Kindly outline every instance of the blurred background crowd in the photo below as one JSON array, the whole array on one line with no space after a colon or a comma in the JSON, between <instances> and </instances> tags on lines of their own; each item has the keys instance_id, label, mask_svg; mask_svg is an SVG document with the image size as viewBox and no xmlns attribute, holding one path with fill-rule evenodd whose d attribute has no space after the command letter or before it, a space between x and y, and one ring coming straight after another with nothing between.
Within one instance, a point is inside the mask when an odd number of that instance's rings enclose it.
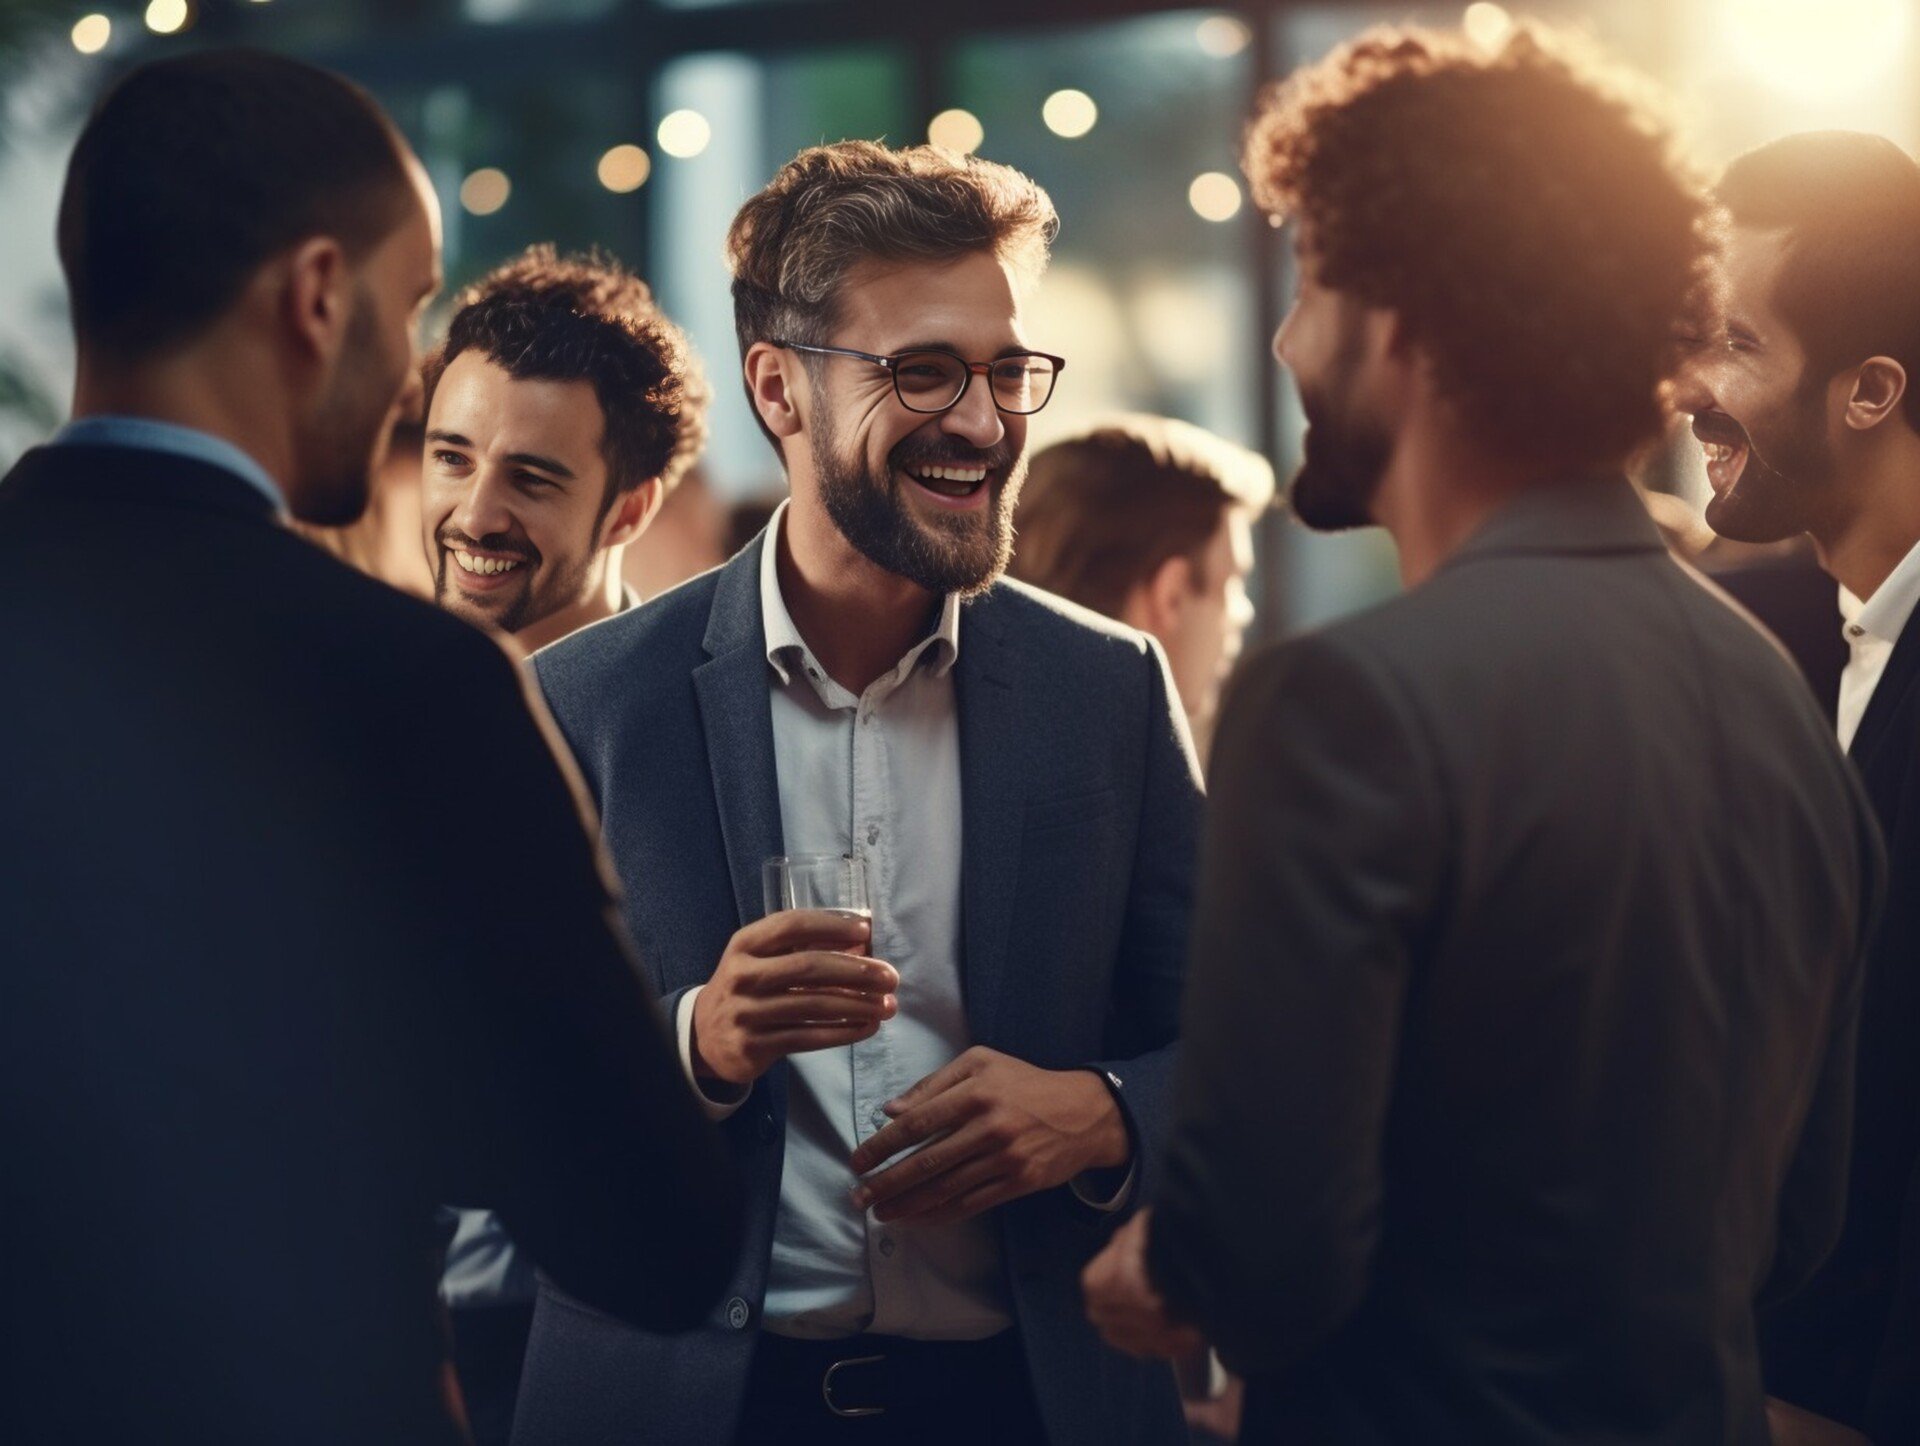
<instances>
[{"instance_id":1,"label":"blurred background crowd","mask_svg":"<svg viewBox=\"0 0 1920 1446\"><path fill-rule=\"evenodd\" d=\"M640 274L723 381L735 349L721 242L734 210L801 146L846 138L930 139L1016 166L1048 189L1064 221L1052 267L1028 317L1033 332L1075 359L1033 430L1034 451L1118 411L1183 418L1292 472L1302 425L1293 391L1267 350L1290 286L1282 240L1246 198L1236 141L1255 94L1303 60L1382 19L1458 24L1491 41L1513 23L1500 4L1258 3L1231 10L1168 8L1151 0L976 0L951 6L818 0L0 0L0 469L54 430L65 413L74 363L51 226L66 157L91 102L110 78L137 61L213 43L250 43L321 63L365 84L397 119L429 168L446 218L446 278L430 337L461 286L533 241L606 246ZM1675 90L1709 167L1781 133L1829 126L1878 132L1911 149L1920 143L1920 96L1910 83L1920 23L1912 0L1548 0L1527 14L1587 26L1613 51ZM629 575L643 597L721 560L762 524L782 484L737 386L717 384L704 461L629 555ZM1312 535L1267 512L1255 524L1250 645L1338 616L1396 590L1389 545L1380 534ZM1695 518L1706 493L1696 445L1656 458L1643 481L1676 499L1658 513L1684 551L1708 546Z\"/></svg>"}]
</instances>

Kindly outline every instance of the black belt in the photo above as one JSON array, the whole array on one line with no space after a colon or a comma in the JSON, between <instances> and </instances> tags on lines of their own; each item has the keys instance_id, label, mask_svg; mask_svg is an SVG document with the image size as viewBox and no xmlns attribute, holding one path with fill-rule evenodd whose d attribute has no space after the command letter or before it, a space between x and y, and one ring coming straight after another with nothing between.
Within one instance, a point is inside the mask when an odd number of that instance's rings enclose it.
<instances>
[{"instance_id":1,"label":"black belt","mask_svg":"<svg viewBox=\"0 0 1920 1446\"><path fill-rule=\"evenodd\" d=\"M1010 1330L985 1340L969 1342L925 1342L896 1337L865 1335L826 1341L797 1340L762 1332L756 1344L749 1392L781 1398L797 1410L817 1410L823 1422L836 1418L849 1421L892 1415L969 1410L974 1404L1031 1398L1026 1363L1016 1332Z\"/></svg>"}]
</instances>

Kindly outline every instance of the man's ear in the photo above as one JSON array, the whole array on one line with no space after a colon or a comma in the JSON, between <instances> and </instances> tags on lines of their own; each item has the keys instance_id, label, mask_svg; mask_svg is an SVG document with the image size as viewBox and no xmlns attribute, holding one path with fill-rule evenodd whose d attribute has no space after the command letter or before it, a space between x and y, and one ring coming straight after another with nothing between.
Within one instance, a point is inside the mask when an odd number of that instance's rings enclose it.
<instances>
[{"instance_id":1,"label":"man's ear","mask_svg":"<svg viewBox=\"0 0 1920 1446\"><path fill-rule=\"evenodd\" d=\"M1883 355L1867 359L1856 372L1843 415L1848 426L1861 432L1875 427L1900 408L1908 385L1908 378L1904 368L1898 361Z\"/></svg>"},{"instance_id":2,"label":"man's ear","mask_svg":"<svg viewBox=\"0 0 1920 1446\"><path fill-rule=\"evenodd\" d=\"M755 342L746 355L743 365L750 398L761 419L777 439L797 436L804 427L804 419L795 385L801 365L793 354L764 342Z\"/></svg>"},{"instance_id":3,"label":"man's ear","mask_svg":"<svg viewBox=\"0 0 1920 1446\"><path fill-rule=\"evenodd\" d=\"M1171 635L1194 593L1194 567L1191 559L1183 555L1173 555L1163 560L1129 595L1120 620L1162 639Z\"/></svg>"},{"instance_id":4,"label":"man's ear","mask_svg":"<svg viewBox=\"0 0 1920 1446\"><path fill-rule=\"evenodd\" d=\"M293 249L285 258L277 301L283 323L306 358L330 367L344 348L353 309L352 280L341 243L330 237L313 237Z\"/></svg>"},{"instance_id":5,"label":"man's ear","mask_svg":"<svg viewBox=\"0 0 1920 1446\"><path fill-rule=\"evenodd\" d=\"M623 495L616 504L603 539L603 547L623 545L642 534L657 514L664 499L664 488L659 477L643 483Z\"/></svg>"}]
</instances>

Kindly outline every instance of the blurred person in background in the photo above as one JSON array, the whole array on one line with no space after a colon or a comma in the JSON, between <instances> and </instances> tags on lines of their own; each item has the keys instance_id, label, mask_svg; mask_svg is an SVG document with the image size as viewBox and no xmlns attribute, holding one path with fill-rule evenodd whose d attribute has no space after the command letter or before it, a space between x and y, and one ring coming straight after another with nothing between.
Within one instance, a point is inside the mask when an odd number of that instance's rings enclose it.
<instances>
[{"instance_id":1,"label":"blurred person in background","mask_svg":"<svg viewBox=\"0 0 1920 1446\"><path fill-rule=\"evenodd\" d=\"M636 600L621 576L624 549L645 530L705 443L707 394L705 378L682 331L660 312L647 285L603 252L564 257L539 244L462 291L445 340L425 364L426 422L423 504L426 552L437 602L458 615L508 634L527 653L623 610Z\"/></svg>"},{"instance_id":2,"label":"blurred person in background","mask_svg":"<svg viewBox=\"0 0 1920 1446\"><path fill-rule=\"evenodd\" d=\"M1720 330L1703 338L1677 396L1706 452L1713 493L1706 519L1720 534L1765 545L1808 534L1827 574L1825 624L1846 640L1847 658L1833 699L1838 736L1863 778L1889 845L1889 897L1868 964L1846 1226L1832 1257L1804 1293L1761 1315L1763 1360L1781 1442L1920 1441L1920 631L1920 165L1888 139L1860 133L1828 132L1787 136L1734 160L1716 188L1732 222L1724 263L1725 316Z\"/></svg>"},{"instance_id":3,"label":"blurred person in background","mask_svg":"<svg viewBox=\"0 0 1920 1446\"><path fill-rule=\"evenodd\" d=\"M1090 1310L1116 1346L1161 1355L1208 1338L1248 1384L1242 1441L1571 1446L1605 1440L1676 1446L1769 1441L1754 1308L1806 1283L1842 1221L1856 1016L1880 864L1872 814L1805 686L1769 638L1672 558L1623 470L1662 428L1660 392L1711 289L1712 207L1633 77L1614 72L1577 41L1524 25L1497 50L1433 31L1374 29L1289 79L1250 128L1245 168L1263 208L1293 222L1299 291L1274 347L1298 385L1308 428L1292 505L1319 530L1382 525L1397 544L1405 594L1247 661L1225 705L1217 738L1172 1135L1157 1199L1087 1272Z\"/></svg>"},{"instance_id":4,"label":"blurred person in background","mask_svg":"<svg viewBox=\"0 0 1920 1446\"><path fill-rule=\"evenodd\" d=\"M0 482L0 814L16 847L0 872L3 1213L13 1253L0 1359L0 1440L452 1444L463 1440L434 1293L437 1201L496 1207L546 1270L604 1308L663 1330L693 1322L720 1288L737 1240L738 1201L719 1139L690 1098L659 1013L623 936L572 773L501 648L474 630L341 564L281 524L350 525L367 505L371 468L414 362L418 315L439 284L438 208L422 166L375 103L336 75L265 53L210 50L137 68L102 99L76 143L57 231L79 352L73 423ZM475 830L487 830L486 870L516 885L475 899ZM666 1160L677 1189L654 1188Z\"/></svg>"},{"instance_id":5,"label":"blurred person in background","mask_svg":"<svg viewBox=\"0 0 1920 1446\"><path fill-rule=\"evenodd\" d=\"M646 285L605 253L563 257L545 245L531 247L461 293L444 342L425 363L427 552L437 601L459 616L500 629L529 651L630 606L635 598L621 580L622 553L648 527L697 455L705 437L706 384L683 334L659 312ZM460 1211L441 1286L452 1320L457 1367L477 1443L505 1443L511 1427L534 1301L533 1263L517 1252L500 1220L481 1210Z\"/></svg>"},{"instance_id":6,"label":"blurred person in background","mask_svg":"<svg viewBox=\"0 0 1920 1446\"><path fill-rule=\"evenodd\" d=\"M1163 647L1197 741L1209 735L1219 696L1255 614L1246 585L1254 563L1252 523L1271 503L1276 489L1271 464L1262 456L1184 421L1152 416L1120 416L1036 452L1015 518L1016 540L1011 575L1154 636Z\"/></svg>"},{"instance_id":7,"label":"blurred person in background","mask_svg":"<svg viewBox=\"0 0 1920 1446\"><path fill-rule=\"evenodd\" d=\"M671 1340L586 1310L543 1280L516 1424L516 1446L626 1438L705 1446L848 1441L880 1446L1148 1446L1185 1435L1171 1371L1105 1351L1078 1310L1077 1273L1155 1175L1163 1082L1171 1071L1200 793L1183 717L1154 640L1005 578L1030 416L1049 401L1063 359L1032 348L1023 317L1058 223L1047 194L1015 169L940 149L850 142L803 151L738 212L728 238L743 381L792 491L757 541L720 570L534 656L535 677L585 769L629 893L631 925L673 1003L687 1076L725 1126L755 1208L728 1300L698 1336ZM781 854L858 855L867 876L868 915L763 907L762 864Z\"/></svg>"},{"instance_id":8,"label":"blurred person in background","mask_svg":"<svg viewBox=\"0 0 1920 1446\"><path fill-rule=\"evenodd\" d=\"M729 510L715 494L699 466L695 466L667 493L652 523L626 546L621 575L636 598L645 601L725 562L735 549L729 549Z\"/></svg>"}]
</instances>

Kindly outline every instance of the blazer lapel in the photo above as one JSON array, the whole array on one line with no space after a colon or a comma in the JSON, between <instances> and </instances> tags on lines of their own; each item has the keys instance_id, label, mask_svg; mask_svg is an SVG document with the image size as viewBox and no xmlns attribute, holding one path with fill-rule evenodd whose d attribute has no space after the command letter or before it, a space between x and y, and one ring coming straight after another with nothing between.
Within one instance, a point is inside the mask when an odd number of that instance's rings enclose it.
<instances>
[{"instance_id":1,"label":"blazer lapel","mask_svg":"<svg viewBox=\"0 0 1920 1446\"><path fill-rule=\"evenodd\" d=\"M969 1026L975 1042L993 1047L998 1037L998 1010L1009 970L1008 948L1019 869L1024 809L1024 759L1021 694L1015 685L1017 659L1005 637L990 595L968 605L962 615L962 638L955 672L960 748L962 808L962 973Z\"/></svg>"},{"instance_id":2,"label":"blazer lapel","mask_svg":"<svg viewBox=\"0 0 1920 1446\"><path fill-rule=\"evenodd\" d=\"M1875 689L1848 751L1863 772L1887 734L1905 693L1920 679L1920 608L1908 619Z\"/></svg>"},{"instance_id":3,"label":"blazer lapel","mask_svg":"<svg viewBox=\"0 0 1920 1446\"><path fill-rule=\"evenodd\" d=\"M764 913L761 876L763 861L784 852L759 587L759 561L765 533L728 563L716 589L704 644L711 658L692 673L740 925L758 918Z\"/></svg>"}]
</instances>

